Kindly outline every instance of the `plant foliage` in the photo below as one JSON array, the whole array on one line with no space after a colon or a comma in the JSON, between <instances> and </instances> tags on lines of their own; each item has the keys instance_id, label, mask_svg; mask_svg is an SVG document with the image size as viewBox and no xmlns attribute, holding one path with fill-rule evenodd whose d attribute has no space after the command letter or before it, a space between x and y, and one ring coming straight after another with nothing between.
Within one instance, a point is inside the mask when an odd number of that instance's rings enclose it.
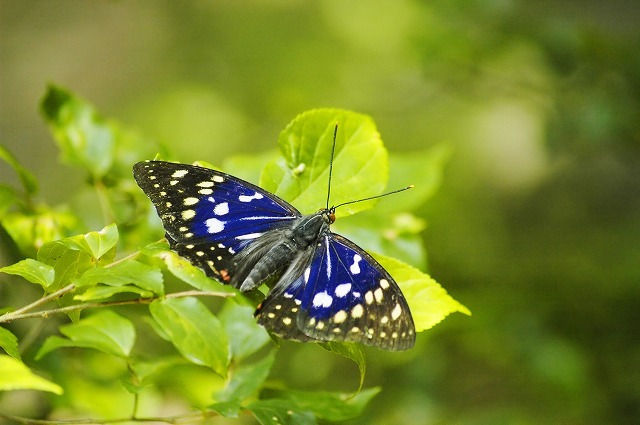
<instances>
[{"instance_id":1,"label":"plant foliage","mask_svg":"<svg viewBox=\"0 0 640 425\"><path fill-rule=\"evenodd\" d=\"M48 411L62 417L64 411L89 412L85 422L100 423L116 420L154 420L172 423L220 415L230 417L251 414L262 424L335 422L357 417L381 388L362 389L366 367L363 347L353 344L319 344L325 349L356 362L360 373L359 391L355 394L342 390L302 391L269 380L279 348L252 317L256 301L214 281L170 250L164 240L159 240L163 232L147 198L132 184L131 163L151 156L146 139L102 117L91 105L64 89L51 86L42 103L42 112L60 149L62 162L85 171L89 185L81 190L95 192L100 210L75 209L73 196L65 206L51 206L36 200L38 185L32 174L4 149L0 149L0 158L16 170L22 188L0 185L0 222L22 260L1 268L3 285L18 293L24 285L36 284L43 295L19 305L0 304L0 346L8 355L0 355L0 391L26 389L51 392ZM381 253L376 257L395 276L412 309L418 332L430 328L452 312L470 313L427 274L391 256L405 257L414 266L424 265L424 251L419 235L425 224L410 211L425 201L436 188L448 152L443 148L418 153L410 158L397 157L389 171L387 152L371 118L344 110L324 109L302 113L279 135L280 156L257 157L247 161L230 161L235 172L256 176L256 163L266 163L259 184L308 213L325 206L333 128L339 123L331 197L331 204L381 194L390 176L394 184L409 175L419 187L401 209L386 200L373 210L373 201L353 204L337 210L345 216L368 209L360 218L346 219L339 230L363 245ZM184 413L164 418L157 413L161 404L140 401L158 399L163 391L184 400ZM27 346L27 330L17 324L27 318L49 322ZM93 230L83 224L103 221L103 229ZM128 397L131 408L109 401ZM73 364L91 365L76 374ZM17 419L9 412L0 412L0 416Z\"/></svg>"}]
</instances>

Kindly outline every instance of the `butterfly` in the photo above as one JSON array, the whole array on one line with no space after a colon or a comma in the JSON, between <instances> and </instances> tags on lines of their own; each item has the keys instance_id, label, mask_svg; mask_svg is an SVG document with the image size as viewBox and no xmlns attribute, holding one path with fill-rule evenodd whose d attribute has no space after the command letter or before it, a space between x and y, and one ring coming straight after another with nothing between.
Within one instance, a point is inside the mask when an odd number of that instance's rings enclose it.
<instances>
[{"instance_id":1,"label":"butterfly","mask_svg":"<svg viewBox=\"0 0 640 425\"><path fill-rule=\"evenodd\" d=\"M134 164L134 178L154 205L163 224L171 249L205 272L207 276L233 286L243 292L255 289L264 283L272 284L271 288L253 315L259 324L282 338L299 341L333 341L356 342L387 350L407 350L415 344L415 326L407 303L395 280L371 255L346 238L332 232L329 227L335 220L335 211L338 206L326 207L313 214L304 215L281 198L239 178L214 170L198 166L159 161L145 161Z\"/></svg>"}]
</instances>

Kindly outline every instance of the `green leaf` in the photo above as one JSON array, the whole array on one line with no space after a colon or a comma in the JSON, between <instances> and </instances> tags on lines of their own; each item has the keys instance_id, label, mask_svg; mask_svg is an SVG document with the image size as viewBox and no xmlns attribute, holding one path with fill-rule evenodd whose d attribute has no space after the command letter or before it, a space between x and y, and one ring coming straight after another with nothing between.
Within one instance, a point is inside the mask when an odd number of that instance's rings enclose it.
<instances>
[{"instance_id":1,"label":"green leaf","mask_svg":"<svg viewBox=\"0 0 640 425\"><path fill-rule=\"evenodd\" d=\"M95 110L90 104L72 95L69 91L51 84L41 104L41 111L60 149L63 160L70 164L84 167L95 177L105 176L112 165L115 147L113 130L109 125Z\"/></svg>"},{"instance_id":2,"label":"green leaf","mask_svg":"<svg viewBox=\"0 0 640 425\"><path fill-rule=\"evenodd\" d=\"M36 179L33 174L21 165L12 153L7 150L4 146L0 145L0 159L4 161L12 167L16 172L25 190L29 194L35 194L38 190L38 183Z\"/></svg>"},{"instance_id":3,"label":"green leaf","mask_svg":"<svg viewBox=\"0 0 640 425\"><path fill-rule=\"evenodd\" d=\"M69 248L68 245L61 241L53 241L45 244L38 250L37 257L39 261L53 267L55 271L55 278L53 284L49 286L48 292L53 292L70 283L78 277L85 271L94 266L91 256L86 252L75 249Z\"/></svg>"},{"instance_id":4,"label":"green leaf","mask_svg":"<svg viewBox=\"0 0 640 425\"><path fill-rule=\"evenodd\" d=\"M235 360L239 360L248 356L254 353L260 349L266 344L271 341L269 334L264 328L258 325L253 317L255 309L251 306L244 306L240 305L234 300L227 300L218 316L229 338L229 346L231 355Z\"/></svg>"},{"instance_id":5,"label":"green leaf","mask_svg":"<svg viewBox=\"0 0 640 425\"><path fill-rule=\"evenodd\" d=\"M31 259L26 259L14 264L0 268L0 272L20 276L29 281L40 285L47 290L52 285L55 279L55 272L54 268L47 264Z\"/></svg>"},{"instance_id":6,"label":"green leaf","mask_svg":"<svg viewBox=\"0 0 640 425\"><path fill-rule=\"evenodd\" d=\"M63 347L78 347L91 348L120 357L128 357L135 342L136 335L134 326L130 320L111 311L104 309L75 323L60 327L60 332L69 339L53 336L47 339L39 351L36 357L38 359L53 350Z\"/></svg>"},{"instance_id":7,"label":"green leaf","mask_svg":"<svg viewBox=\"0 0 640 425\"><path fill-rule=\"evenodd\" d=\"M325 420L334 422L352 419L360 415L370 400L382 390L378 387L363 390L354 396L350 394L333 392L311 391L304 391L286 390L280 394L296 406L295 410L306 411L304 410L312 411L317 417Z\"/></svg>"},{"instance_id":8,"label":"green leaf","mask_svg":"<svg viewBox=\"0 0 640 425\"><path fill-rule=\"evenodd\" d=\"M222 292L235 293L236 291L231 287L227 285L223 285L216 281L209 278L198 268L194 266L185 259L181 257L174 252L167 249L165 244L154 243L147 246L141 252L148 256L161 259L166 265L169 272L182 281L199 290L207 292Z\"/></svg>"},{"instance_id":9,"label":"green leaf","mask_svg":"<svg viewBox=\"0 0 640 425\"><path fill-rule=\"evenodd\" d=\"M265 168L260 180L260 186L287 200L307 215L325 206L331 151L335 126L338 124L333 170L330 205L381 194L386 185L388 177L387 153L373 122L368 116L337 109L319 109L306 112L295 118L279 136L279 145L283 158L269 163ZM344 206L337 211L338 216L346 216L371 207L373 200Z\"/></svg>"},{"instance_id":10,"label":"green leaf","mask_svg":"<svg viewBox=\"0 0 640 425\"><path fill-rule=\"evenodd\" d=\"M99 231L93 231L83 235L79 235L64 239L60 241L70 247L82 250L90 254L93 258L98 259L110 251L114 248L119 238L117 226L113 223L105 227Z\"/></svg>"},{"instance_id":11,"label":"green leaf","mask_svg":"<svg viewBox=\"0 0 640 425\"><path fill-rule=\"evenodd\" d=\"M380 388L374 388L366 389L354 396L344 393L301 391L286 390L280 393L281 398L261 400L251 403L248 408L262 424L288 424L307 423L312 424L316 423L315 418L333 422L349 420L359 416L372 398L380 392Z\"/></svg>"},{"instance_id":12,"label":"green leaf","mask_svg":"<svg viewBox=\"0 0 640 425\"><path fill-rule=\"evenodd\" d=\"M318 344L325 349L347 358L355 362L359 368L360 378L359 386L357 392L360 392L363 386L366 370L366 359L363 347L361 344L336 342L326 342L324 343Z\"/></svg>"},{"instance_id":13,"label":"green leaf","mask_svg":"<svg viewBox=\"0 0 640 425\"><path fill-rule=\"evenodd\" d=\"M155 320L169 337L176 348L185 358L196 364L208 366L221 376L226 376L229 355L228 339L218 319L198 300L192 297L184 297L152 302L149 307L152 315Z\"/></svg>"},{"instance_id":14,"label":"green leaf","mask_svg":"<svg viewBox=\"0 0 640 425\"><path fill-rule=\"evenodd\" d=\"M316 425L317 421L311 411L302 411L294 410L294 407L289 400L273 399L267 399L265 400L259 400L250 404L248 408L262 425Z\"/></svg>"},{"instance_id":15,"label":"green leaf","mask_svg":"<svg viewBox=\"0 0 640 425\"><path fill-rule=\"evenodd\" d=\"M89 288L81 294L74 296L74 300L82 301L101 300L109 298L116 294L125 293L131 293L138 294L142 298L152 298L155 293L144 290L136 286L128 285L115 287L109 286L98 286Z\"/></svg>"},{"instance_id":16,"label":"green leaf","mask_svg":"<svg viewBox=\"0 0 640 425\"><path fill-rule=\"evenodd\" d=\"M95 285L102 283L110 286L119 287L132 284L143 290L160 295L164 295L163 280L161 271L154 267L132 260L116 264L110 267L97 267L86 271L76 283L78 287Z\"/></svg>"},{"instance_id":17,"label":"green leaf","mask_svg":"<svg viewBox=\"0 0 640 425\"><path fill-rule=\"evenodd\" d=\"M267 378L271 370L275 357L275 351L273 351L262 359L250 364L245 364L238 367L231 376L225 387L215 394L215 398L218 402L225 403L225 416L236 417L240 409L241 403L250 396L256 393ZM237 406L235 411L230 406Z\"/></svg>"},{"instance_id":18,"label":"green leaf","mask_svg":"<svg viewBox=\"0 0 640 425\"><path fill-rule=\"evenodd\" d=\"M34 374L25 364L20 361L8 356L0 355L0 391L19 390L27 389L52 392L59 395L64 392L60 386Z\"/></svg>"},{"instance_id":19,"label":"green leaf","mask_svg":"<svg viewBox=\"0 0 640 425\"><path fill-rule=\"evenodd\" d=\"M20 360L20 354L18 348L18 339L13 333L8 330L4 328L0 327L0 347L5 350L5 352L15 359Z\"/></svg>"},{"instance_id":20,"label":"green leaf","mask_svg":"<svg viewBox=\"0 0 640 425\"><path fill-rule=\"evenodd\" d=\"M400 287L409 305L414 321L417 333L434 326L451 313L460 312L467 315L471 315L470 311L463 305L451 297L444 288L428 275L396 259L377 254L373 255L380 263L394 278Z\"/></svg>"}]
</instances>

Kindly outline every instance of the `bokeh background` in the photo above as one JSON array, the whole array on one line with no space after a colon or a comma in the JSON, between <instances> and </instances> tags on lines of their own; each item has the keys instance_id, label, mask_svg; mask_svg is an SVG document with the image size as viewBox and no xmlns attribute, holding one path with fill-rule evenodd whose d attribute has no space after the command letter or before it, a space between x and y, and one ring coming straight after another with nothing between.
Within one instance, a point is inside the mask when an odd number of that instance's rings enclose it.
<instances>
[{"instance_id":1,"label":"bokeh background","mask_svg":"<svg viewBox=\"0 0 640 425\"><path fill-rule=\"evenodd\" d=\"M43 198L52 203L64 201L85 177L55 161L58 152L37 110L47 82L59 84L90 100L104 113L169 146L175 157L188 162L199 158L218 164L231 155L272 150L282 127L303 110L326 106L344 108L372 115L390 151L404 153L446 143L452 151L439 192L420 211L429 224L424 236L429 254L429 272L457 299L472 310L473 317L456 314L420 336L416 350L395 355L370 350L367 385L383 385L383 392L355 424L640 424L640 57L640 3L634 0L558 0L350 1L238 0L185 2L167 1L0 1L0 6L0 139L41 181ZM294 388L352 389L357 373L337 376L329 358L314 348L287 348L280 353L275 374ZM8 167L0 164L0 180L10 183L15 177Z\"/></svg>"}]
</instances>

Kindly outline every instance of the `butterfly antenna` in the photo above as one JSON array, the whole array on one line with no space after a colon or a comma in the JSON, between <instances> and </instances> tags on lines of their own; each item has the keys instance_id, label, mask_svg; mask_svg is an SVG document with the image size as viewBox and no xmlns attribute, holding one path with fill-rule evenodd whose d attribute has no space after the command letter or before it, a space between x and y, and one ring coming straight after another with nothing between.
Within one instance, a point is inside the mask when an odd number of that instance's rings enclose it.
<instances>
[{"instance_id":1,"label":"butterfly antenna","mask_svg":"<svg viewBox=\"0 0 640 425\"><path fill-rule=\"evenodd\" d=\"M331 187L332 172L334 155L335 150L337 133L338 127L338 123L336 123L334 130L332 147L331 152L329 168L329 172L328 185L326 205L326 208L328 211L329 207L329 203Z\"/></svg>"},{"instance_id":2,"label":"butterfly antenna","mask_svg":"<svg viewBox=\"0 0 640 425\"><path fill-rule=\"evenodd\" d=\"M337 205L332 207L333 211L339 207L346 205L360 202L379 198L404 191L410 189L414 187L414 185L411 185L406 187L389 192L379 195L365 198L346 202Z\"/></svg>"}]
</instances>

